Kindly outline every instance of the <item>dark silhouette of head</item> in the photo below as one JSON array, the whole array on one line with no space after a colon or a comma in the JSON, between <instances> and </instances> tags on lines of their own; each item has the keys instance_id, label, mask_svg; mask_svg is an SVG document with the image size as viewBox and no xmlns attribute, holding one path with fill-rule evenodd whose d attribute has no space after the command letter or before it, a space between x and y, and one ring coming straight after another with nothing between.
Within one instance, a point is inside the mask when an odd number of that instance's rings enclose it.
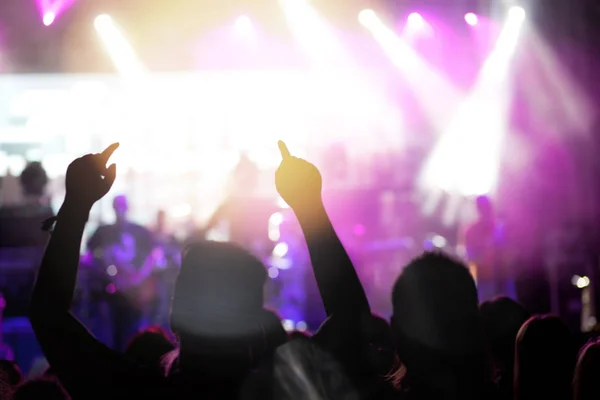
<instances>
[{"instance_id":1,"label":"dark silhouette of head","mask_svg":"<svg viewBox=\"0 0 600 400\"><path fill-rule=\"evenodd\" d=\"M573 336L567 325L558 317L546 315L532 317L524 323L519 331L516 339L514 377L515 400L528 400L550 398L570 399L572 395L571 385L576 356L576 349Z\"/></svg>"},{"instance_id":2,"label":"dark silhouette of head","mask_svg":"<svg viewBox=\"0 0 600 400\"><path fill-rule=\"evenodd\" d=\"M575 370L573 386L574 390L573 396L574 400L595 400L600 398L600 339L596 339L587 343L580 351Z\"/></svg>"},{"instance_id":3,"label":"dark silhouette of head","mask_svg":"<svg viewBox=\"0 0 600 400\"><path fill-rule=\"evenodd\" d=\"M113 203L113 207L117 221L118 222L125 222L127 219L127 213L129 209L128 203L127 199L125 195L119 195L114 198Z\"/></svg>"},{"instance_id":4,"label":"dark silhouette of head","mask_svg":"<svg viewBox=\"0 0 600 400\"><path fill-rule=\"evenodd\" d=\"M39 198L44 195L46 186L48 182L48 178L45 170L40 162L29 162L20 175L20 182L24 195L30 197Z\"/></svg>"},{"instance_id":5,"label":"dark silhouette of head","mask_svg":"<svg viewBox=\"0 0 600 400\"><path fill-rule=\"evenodd\" d=\"M483 195L476 198L476 207L478 215L481 220L489 220L493 219L494 210L493 209L493 205L491 199L487 196Z\"/></svg>"},{"instance_id":6,"label":"dark silhouette of head","mask_svg":"<svg viewBox=\"0 0 600 400\"><path fill-rule=\"evenodd\" d=\"M175 349L175 346L166 333L160 326L153 326L135 334L130 340L125 350L125 354L140 363L149 366L155 366L160 370L161 361L162 357L169 352Z\"/></svg>"},{"instance_id":7,"label":"dark silhouette of head","mask_svg":"<svg viewBox=\"0 0 600 400\"><path fill-rule=\"evenodd\" d=\"M243 249L231 243L205 241L193 244L184 250L181 269L176 284L172 307L171 326L180 339L180 364L182 369L200 369L205 374L229 374L242 373L260 361L262 355L273 351L275 346L285 341L287 337L279 319L272 313L263 308L263 287L266 280L266 269L259 260Z\"/></svg>"},{"instance_id":8,"label":"dark silhouette of head","mask_svg":"<svg viewBox=\"0 0 600 400\"><path fill-rule=\"evenodd\" d=\"M519 303L507 297L501 296L488 301L483 302L480 306L483 328L486 341L486 345L492 359L497 375L499 388L504 395L512 398L513 390L514 347L518 331L530 316L530 313Z\"/></svg>"},{"instance_id":9,"label":"dark silhouette of head","mask_svg":"<svg viewBox=\"0 0 600 400\"><path fill-rule=\"evenodd\" d=\"M13 396L13 400L35 400L39 399L52 400L67 400L70 398L57 380L51 379L39 378L41 379L31 380L18 387Z\"/></svg>"},{"instance_id":10,"label":"dark silhouette of head","mask_svg":"<svg viewBox=\"0 0 600 400\"><path fill-rule=\"evenodd\" d=\"M19 385L23 380L23 376L21 371L19 367L16 362L8 360L0 360L0 371L3 371L7 383L13 388Z\"/></svg>"},{"instance_id":11,"label":"dark silhouette of head","mask_svg":"<svg viewBox=\"0 0 600 400\"><path fill-rule=\"evenodd\" d=\"M478 398L489 383L490 377L486 362L476 287L472 277L465 266L443 254L428 252L419 257L406 266L394 285L392 296L393 310L391 326L398 356L407 370L402 385L408 385L418 398Z\"/></svg>"}]
</instances>

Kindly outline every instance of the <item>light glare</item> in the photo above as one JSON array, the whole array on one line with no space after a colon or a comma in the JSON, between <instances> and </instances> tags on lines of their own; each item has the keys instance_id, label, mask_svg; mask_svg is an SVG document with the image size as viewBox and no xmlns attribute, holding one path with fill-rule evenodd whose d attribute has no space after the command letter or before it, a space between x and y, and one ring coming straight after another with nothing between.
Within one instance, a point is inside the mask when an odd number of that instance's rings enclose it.
<instances>
[{"instance_id":1,"label":"light glare","mask_svg":"<svg viewBox=\"0 0 600 400\"><path fill-rule=\"evenodd\" d=\"M273 256L280 258L281 258L285 257L288 252L288 246L285 242L281 242L277 244L273 250Z\"/></svg>"},{"instance_id":2,"label":"light glare","mask_svg":"<svg viewBox=\"0 0 600 400\"><path fill-rule=\"evenodd\" d=\"M253 25L251 20L248 16L244 15L238 16L235 22L235 29L239 32L244 34L248 34L252 31Z\"/></svg>"},{"instance_id":3,"label":"light glare","mask_svg":"<svg viewBox=\"0 0 600 400\"><path fill-rule=\"evenodd\" d=\"M372 9L365 9L360 12L358 16L359 22L364 26L368 26L372 24L373 22L377 20L377 17L375 13Z\"/></svg>"},{"instance_id":4,"label":"light glare","mask_svg":"<svg viewBox=\"0 0 600 400\"><path fill-rule=\"evenodd\" d=\"M415 12L416 13L412 13L408 16L407 21L408 25L414 28L419 28L423 26L424 22L423 18L420 14Z\"/></svg>"},{"instance_id":5,"label":"light glare","mask_svg":"<svg viewBox=\"0 0 600 400\"><path fill-rule=\"evenodd\" d=\"M473 13L467 13L465 16L465 20L468 25L473 26L477 25L478 21L478 17Z\"/></svg>"},{"instance_id":6,"label":"light glare","mask_svg":"<svg viewBox=\"0 0 600 400\"><path fill-rule=\"evenodd\" d=\"M100 14L102 15L99 15L95 18L94 23L96 30L101 30L102 28L112 24L112 19L109 15L105 14Z\"/></svg>"},{"instance_id":7,"label":"light glare","mask_svg":"<svg viewBox=\"0 0 600 400\"><path fill-rule=\"evenodd\" d=\"M281 212L277 212L273 214L272 214L269 219L269 223L275 226L278 226L282 224L283 220L284 220L283 215Z\"/></svg>"},{"instance_id":8,"label":"light glare","mask_svg":"<svg viewBox=\"0 0 600 400\"><path fill-rule=\"evenodd\" d=\"M524 21L526 14L525 10L521 7L515 6L517 7L512 7L509 11L509 19L514 20L520 22Z\"/></svg>"},{"instance_id":9,"label":"light glare","mask_svg":"<svg viewBox=\"0 0 600 400\"><path fill-rule=\"evenodd\" d=\"M43 24L46 26L50 26L55 20L56 16L54 12L50 11L49 11L45 13L43 17Z\"/></svg>"}]
</instances>

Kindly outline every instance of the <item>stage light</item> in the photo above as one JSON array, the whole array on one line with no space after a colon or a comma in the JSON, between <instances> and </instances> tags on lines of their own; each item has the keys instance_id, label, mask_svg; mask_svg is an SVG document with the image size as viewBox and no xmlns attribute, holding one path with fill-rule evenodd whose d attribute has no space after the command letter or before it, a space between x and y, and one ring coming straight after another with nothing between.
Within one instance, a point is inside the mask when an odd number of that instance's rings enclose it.
<instances>
[{"instance_id":1,"label":"stage light","mask_svg":"<svg viewBox=\"0 0 600 400\"><path fill-rule=\"evenodd\" d=\"M359 13L358 18L359 22L364 26L368 26L377 20L377 16L375 13L372 9L366 9L364 10L363 10Z\"/></svg>"},{"instance_id":2,"label":"stage light","mask_svg":"<svg viewBox=\"0 0 600 400\"><path fill-rule=\"evenodd\" d=\"M289 332L294 330L294 325L295 327L294 321L287 319L285 319L282 321L282 325L285 330Z\"/></svg>"},{"instance_id":3,"label":"stage light","mask_svg":"<svg viewBox=\"0 0 600 400\"><path fill-rule=\"evenodd\" d=\"M272 214L269 219L269 224L276 226L281 225L281 224L283 221L283 214L279 212L275 212L277 213Z\"/></svg>"},{"instance_id":4,"label":"stage light","mask_svg":"<svg viewBox=\"0 0 600 400\"><path fill-rule=\"evenodd\" d=\"M276 279L279 275L279 269L276 267L270 267L268 270L268 274L269 278L274 279Z\"/></svg>"},{"instance_id":5,"label":"stage light","mask_svg":"<svg viewBox=\"0 0 600 400\"><path fill-rule=\"evenodd\" d=\"M521 7L515 6L517 7L511 7L508 14L509 18L510 19L515 21L520 22L524 21L526 14L525 10Z\"/></svg>"},{"instance_id":6,"label":"stage light","mask_svg":"<svg viewBox=\"0 0 600 400\"><path fill-rule=\"evenodd\" d=\"M288 252L288 247L287 243L283 242L279 242L274 248L272 253L274 257L283 258Z\"/></svg>"},{"instance_id":7,"label":"stage light","mask_svg":"<svg viewBox=\"0 0 600 400\"><path fill-rule=\"evenodd\" d=\"M94 21L94 26L119 74L131 81L129 82L137 81L147 76L147 70L141 63L127 39L119 27L110 16L103 14L96 17Z\"/></svg>"},{"instance_id":8,"label":"stage light","mask_svg":"<svg viewBox=\"0 0 600 400\"><path fill-rule=\"evenodd\" d=\"M424 20L422 16L418 13L415 12L410 14L407 19L407 24L412 28L416 29L421 28L424 24Z\"/></svg>"},{"instance_id":9,"label":"stage light","mask_svg":"<svg viewBox=\"0 0 600 400\"><path fill-rule=\"evenodd\" d=\"M447 240L443 237L439 235L436 235L432 237L431 241L434 247L439 248L444 248L447 244Z\"/></svg>"},{"instance_id":10,"label":"stage light","mask_svg":"<svg viewBox=\"0 0 600 400\"><path fill-rule=\"evenodd\" d=\"M248 16L244 15L242 15L238 17L237 18L234 25L236 32L243 35L248 35L252 34L253 29L253 25L251 20Z\"/></svg>"},{"instance_id":11,"label":"stage light","mask_svg":"<svg viewBox=\"0 0 600 400\"><path fill-rule=\"evenodd\" d=\"M296 329L301 332L303 332L307 330L307 325L305 321L298 321L296 325Z\"/></svg>"},{"instance_id":12,"label":"stage light","mask_svg":"<svg viewBox=\"0 0 600 400\"><path fill-rule=\"evenodd\" d=\"M478 17L473 13L467 13L465 16L465 20L468 25L473 26L477 25L478 21Z\"/></svg>"},{"instance_id":13,"label":"stage light","mask_svg":"<svg viewBox=\"0 0 600 400\"><path fill-rule=\"evenodd\" d=\"M96 17L94 21L95 29L100 30L104 27L112 24L112 19L109 15L105 14L101 14Z\"/></svg>"},{"instance_id":14,"label":"stage light","mask_svg":"<svg viewBox=\"0 0 600 400\"><path fill-rule=\"evenodd\" d=\"M580 276L576 275L574 276L573 276L571 281L573 285L580 289L582 289L590 285L590 279L586 276Z\"/></svg>"},{"instance_id":15,"label":"stage light","mask_svg":"<svg viewBox=\"0 0 600 400\"><path fill-rule=\"evenodd\" d=\"M449 193L454 203L462 196L494 194L497 186L506 135L509 130L507 125L510 103L511 86L509 81L511 62L517 46L524 17L524 10L511 10L493 49L486 59L479 73L475 84L469 94L462 102L425 163L424 173L421 178L421 183L433 193Z\"/></svg>"},{"instance_id":16,"label":"stage light","mask_svg":"<svg viewBox=\"0 0 600 400\"><path fill-rule=\"evenodd\" d=\"M47 11L43 16L43 24L46 26L50 26L55 20L56 16L54 12L51 11Z\"/></svg>"},{"instance_id":17,"label":"stage light","mask_svg":"<svg viewBox=\"0 0 600 400\"><path fill-rule=\"evenodd\" d=\"M276 242L280 239L281 234L278 226L274 226L276 227L270 227L268 231L268 236L271 241Z\"/></svg>"},{"instance_id":18,"label":"stage light","mask_svg":"<svg viewBox=\"0 0 600 400\"><path fill-rule=\"evenodd\" d=\"M115 265L109 265L106 270L106 271L109 276L113 276L117 275L118 270L117 269Z\"/></svg>"}]
</instances>

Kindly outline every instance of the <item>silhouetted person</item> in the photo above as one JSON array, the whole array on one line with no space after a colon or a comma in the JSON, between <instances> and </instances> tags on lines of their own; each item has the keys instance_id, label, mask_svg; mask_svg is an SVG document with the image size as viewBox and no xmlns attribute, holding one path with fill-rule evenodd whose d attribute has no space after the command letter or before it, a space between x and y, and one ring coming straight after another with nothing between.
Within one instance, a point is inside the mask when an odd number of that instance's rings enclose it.
<instances>
[{"instance_id":1,"label":"silhouetted person","mask_svg":"<svg viewBox=\"0 0 600 400\"><path fill-rule=\"evenodd\" d=\"M175 346L168 336L166 332L160 327L153 326L137 333L130 339L125 350L125 355L131 357L140 363L151 368L155 367L158 374L162 372L161 363L162 357L166 354L175 349Z\"/></svg>"},{"instance_id":2,"label":"silhouetted person","mask_svg":"<svg viewBox=\"0 0 600 400\"><path fill-rule=\"evenodd\" d=\"M500 396L504 399L512 399L514 393L513 386L514 351L516 338L520 328L531 315L521 304L507 297L499 297L492 300L484 302L480 305L480 309L484 332L488 350L492 358L495 370L495 380L500 392Z\"/></svg>"},{"instance_id":3,"label":"silhouetted person","mask_svg":"<svg viewBox=\"0 0 600 400\"><path fill-rule=\"evenodd\" d=\"M600 340L596 339L588 343L581 349L576 366L573 382L573 400L595 400L600 398Z\"/></svg>"},{"instance_id":4,"label":"silhouetted person","mask_svg":"<svg viewBox=\"0 0 600 400\"><path fill-rule=\"evenodd\" d=\"M156 215L155 225L152 227L151 232L156 251L155 264L156 262L154 285L155 298L151 305L150 319L151 323L167 328L169 323L169 316L174 285L179 269L181 262L181 245L173 234L168 229L167 213L163 210L159 210Z\"/></svg>"},{"instance_id":5,"label":"silhouetted person","mask_svg":"<svg viewBox=\"0 0 600 400\"><path fill-rule=\"evenodd\" d=\"M262 202L257 193L260 173L256 164L244 152L231 175L229 192L226 198L218 207L202 229L202 235L219 226L225 226L228 234L228 241L235 243L247 249L252 250L257 247L259 242L264 239L269 215L257 212Z\"/></svg>"},{"instance_id":6,"label":"silhouetted person","mask_svg":"<svg viewBox=\"0 0 600 400\"><path fill-rule=\"evenodd\" d=\"M101 154L87 155L72 162L67 171L66 182L67 193L52 235L41 264L31 301L30 320L45 355L61 382L73 398L189 398L191 393L197 397L236 398L251 368L259 365L264 357L287 339L278 319L262 307L262 286L266 278L265 268L259 261L243 249L227 243L201 242L189 247L184 254L181 271L177 282L171 318L172 331L178 335L180 345L177 366L166 379L157 379L155 369L148 369L126 356L113 351L96 340L70 312L79 260L79 249L85 225L92 205L109 191L116 176L116 166L105 167L106 162L118 145L112 145Z\"/></svg>"},{"instance_id":7,"label":"silhouetted person","mask_svg":"<svg viewBox=\"0 0 600 400\"><path fill-rule=\"evenodd\" d=\"M44 246L48 239L48 235L39 229L43 221L53 216L53 211L45 195L48 177L40 162L30 162L23 170L19 178L22 194L21 203L0 206L0 247L29 247Z\"/></svg>"},{"instance_id":8,"label":"silhouetted person","mask_svg":"<svg viewBox=\"0 0 600 400\"><path fill-rule=\"evenodd\" d=\"M392 295L393 313L391 325L398 356L407 370L401 384L411 399L480 399L489 398L490 373L487 366L478 305L477 291L472 277L464 265L438 253L426 253L406 266L395 284Z\"/></svg>"},{"instance_id":9,"label":"silhouetted person","mask_svg":"<svg viewBox=\"0 0 600 400\"><path fill-rule=\"evenodd\" d=\"M48 177L45 170L40 162L29 162L22 172L19 179L21 186L25 204L48 205L48 199L45 197L46 193L46 187L48 183Z\"/></svg>"},{"instance_id":10,"label":"silhouetted person","mask_svg":"<svg viewBox=\"0 0 600 400\"><path fill-rule=\"evenodd\" d=\"M69 396L57 380L40 378L40 379L31 380L18 387L13 396L13 400L37 400L41 399L48 400L70 400Z\"/></svg>"},{"instance_id":11,"label":"silhouetted person","mask_svg":"<svg viewBox=\"0 0 600 400\"><path fill-rule=\"evenodd\" d=\"M516 339L514 378L515 400L553 399L568 400L572 398L572 380L576 356L576 350L573 336L567 325L559 317L545 315L531 317L520 329Z\"/></svg>"},{"instance_id":12,"label":"silhouetted person","mask_svg":"<svg viewBox=\"0 0 600 400\"><path fill-rule=\"evenodd\" d=\"M488 196L479 196L476 200L476 205L478 217L476 221L470 225L462 235L461 240L469 267L476 277L477 287L480 301L489 300L498 295L505 295L512 298L516 296L514 282L506 264L506 237L504 225L496 218L492 202Z\"/></svg>"},{"instance_id":13,"label":"silhouetted person","mask_svg":"<svg viewBox=\"0 0 600 400\"><path fill-rule=\"evenodd\" d=\"M128 339L139 329L142 317L151 311L154 299L155 286L153 281L142 272L144 264L149 261L154 245L153 236L148 229L129 220L128 215L129 207L127 199L124 195L114 197L113 204L116 219L114 224L99 226L88 241L87 248L96 260L100 260L100 267L104 270L110 266L114 267L115 272L114 276L107 276L112 282L113 288L109 301L111 315L114 331L113 346L119 350L123 350Z\"/></svg>"},{"instance_id":14,"label":"silhouetted person","mask_svg":"<svg viewBox=\"0 0 600 400\"><path fill-rule=\"evenodd\" d=\"M108 192L116 176L116 167L104 167L117 145L113 145L100 154L88 155L76 160L69 166L66 177L67 193L38 274L31 301L30 320L47 359L61 381L73 397L82 398L134 397L189 398L191 393L194 397L237 398L241 389L245 394L250 384L258 398L267 398L271 388L261 385L262 377L269 378L269 369L276 347L285 343L287 338L278 318L263 307L263 287L267 273L261 262L244 249L230 243L198 242L184 249L181 270L176 283L170 326L179 339L180 348L169 354L171 362L166 379L157 379L155 373L98 342L69 312L72 300L79 257L79 248L85 224L91 207ZM301 224L308 246L315 275L328 317L320 330L309 340L329 353L343 369L342 373L360 386L362 378L373 379L374 372L364 356L372 340L370 308L355 270L322 205L320 173L312 164L291 156L284 145L280 143L283 160L275 179L278 192L294 210Z\"/></svg>"},{"instance_id":15,"label":"silhouetted person","mask_svg":"<svg viewBox=\"0 0 600 400\"><path fill-rule=\"evenodd\" d=\"M378 394L390 386L383 376L389 371L383 372L382 364L388 364L390 338L386 322L373 317L365 292L350 258L334 229L322 199L322 179L319 170L312 164L302 159L292 156L284 143L279 142L282 161L275 175L276 187L280 195L294 211L306 240L313 270L326 313L327 319L310 340L327 351L343 369L343 373L352 381L359 395L366 398L372 397L377 398Z\"/></svg>"}]
</instances>

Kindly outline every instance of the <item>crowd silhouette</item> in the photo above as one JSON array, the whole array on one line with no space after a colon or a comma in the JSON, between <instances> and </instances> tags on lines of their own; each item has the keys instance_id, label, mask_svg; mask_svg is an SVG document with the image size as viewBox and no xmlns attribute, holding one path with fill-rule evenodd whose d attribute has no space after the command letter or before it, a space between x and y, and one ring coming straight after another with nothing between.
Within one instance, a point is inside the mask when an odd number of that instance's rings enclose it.
<instances>
[{"instance_id":1,"label":"crowd silhouette","mask_svg":"<svg viewBox=\"0 0 600 400\"><path fill-rule=\"evenodd\" d=\"M66 197L54 220L51 236L41 263L30 302L29 317L37 339L50 366L42 377L25 380L15 362L0 362L0 395L2 399L297 399L349 399L532 400L537 399L586 400L599 398L600 342L593 341L583 346L578 357L578 339L559 318L546 315L532 316L518 302L502 296L479 304L476 282L464 264L442 253L428 251L405 266L390 294L394 314L389 322L373 314L357 273L328 216L322 200L322 181L320 172L312 163L293 156L283 142L278 142L282 159L274 177L276 190L294 212L304 234L318 288L327 317L315 334L285 331L278 316L264 306L263 289L267 278L265 266L250 252L234 244L201 240L187 245L181 254L181 268L176 281L170 316L170 333L156 325L134 335L122 353L98 341L71 312L78 269L82 236L92 206L108 193L117 175L116 164L107 165L118 144L111 145L101 153L86 155L73 161L66 170Z\"/></svg>"}]
</instances>

